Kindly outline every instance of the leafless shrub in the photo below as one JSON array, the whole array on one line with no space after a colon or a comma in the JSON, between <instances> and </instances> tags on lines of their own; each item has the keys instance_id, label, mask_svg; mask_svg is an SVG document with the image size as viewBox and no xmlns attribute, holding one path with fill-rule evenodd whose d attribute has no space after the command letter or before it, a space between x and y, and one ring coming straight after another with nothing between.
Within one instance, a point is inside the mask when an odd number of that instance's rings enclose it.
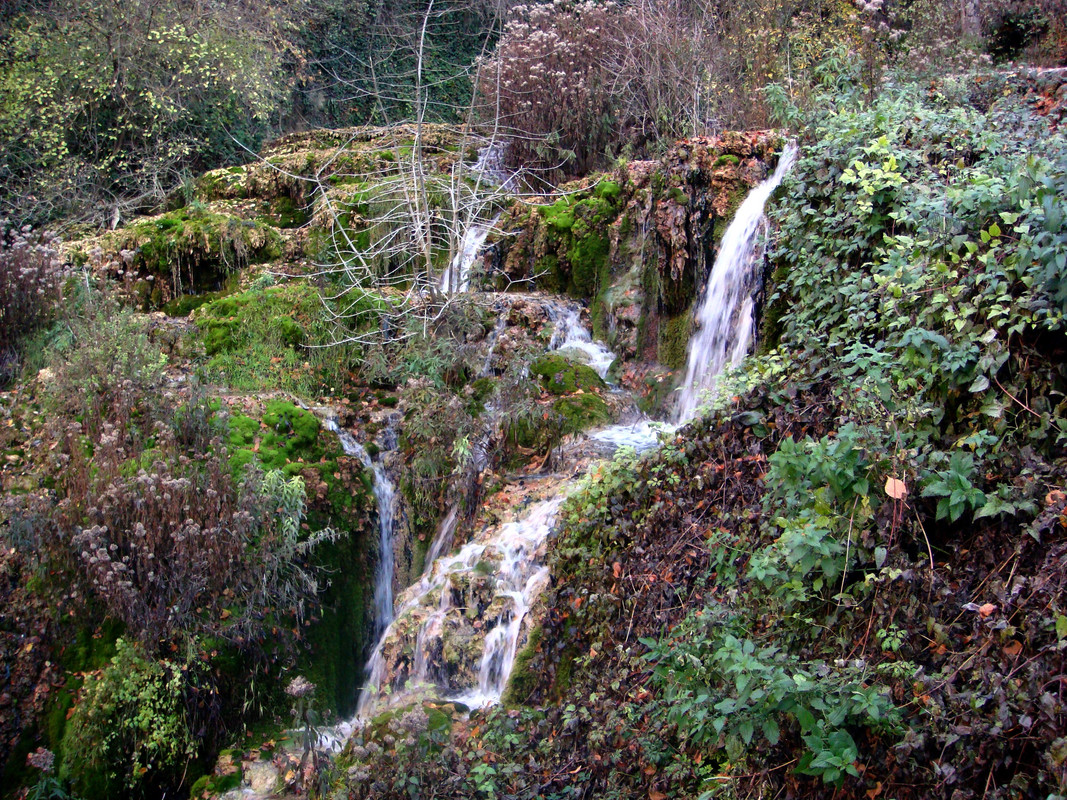
<instances>
[{"instance_id":1,"label":"leafless shrub","mask_svg":"<svg viewBox=\"0 0 1067 800\"><path fill-rule=\"evenodd\" d=\"M64 270L57 250L58 240L52 233L35 231L27 226L20 229L8 227L5 220L0 225L0 386L13 378L18 366L19 342L51 320L59 304Z\"/></svg>"}]
</instances>

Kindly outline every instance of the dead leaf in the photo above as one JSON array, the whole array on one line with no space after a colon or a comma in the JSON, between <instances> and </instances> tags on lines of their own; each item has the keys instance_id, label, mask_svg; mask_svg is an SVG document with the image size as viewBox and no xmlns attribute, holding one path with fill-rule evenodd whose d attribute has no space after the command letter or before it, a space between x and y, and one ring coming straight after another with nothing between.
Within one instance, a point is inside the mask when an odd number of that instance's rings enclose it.
<instances>
[{"instance_id":1,"label":"dead leaf","mask_svg":"<svg viewBox=\"0 0 1067 800\"><path fill-rule=\"evenodd\" d=\"M613 576L617 579L621 576L622 570L622 566L620 562L616 561L613 565Z\"/></svg>"},{"instance_id":2,"label":"dead leaf","mask_svg":"<svg viewBox=\"0 0 1067 800\"><path fill-rule=\"evenodd\" d=\"M220 618L224 620L230 617L231 616L231 612L227 609L223 609L220 615Z\"/></svg>"},{"instance_id":3,"label":"dead leaf","mask_svg":"<svg viewBox=\"0 0 1067 800\"><path fill-rule=\"evenodd\" d=\"M1045 501L1046 505L1054 505L1062 502L1067 499L1067 494L1060 490L1052 490L1046 494Z\"/></svg>"},{"instance_id":4,"label":"dead leaf","mask_svg":"<svg viewBox=\"0 0 1067 800\"><path fill-rule=\"evenodd\" d=\"M1003 652L1010 657L1014 657L1020 654L1023 648L1022 643L1017 640L1010 640L1003 648Z\"/></svg>"},{"instance_id":5,"label":"dead leaf","mask_svg":"<svg viewBox=\"0 0 1067 800\"><path fill-rule=\"evenodd\" d=\"M649 800L666 800L667 795L663 793L656 790L650 790L649 795Z\"/></svg>"},{"instance_id":6,"label":"dead leaf","mask_svg":"<svg viewBox=\"0 0 1067 800\"><path fill-rule=\"evenodd\" d=\"M907 488L905 482L895 477L888 477L885 486L885 491L888 496L896 500L903 500L907 495Z\"/></svg>"},{"instance_id":7,"label":"dead leaf","mask_svg":"<svg viewBox=\"0 0 1067 800\"><path fill-rule=\"evenodd\" d=\"M979 607L979 614L983 617L987 617L994 613L997 609L997 606L991 603L986 603Z\"/></svg>"}]
</instances>

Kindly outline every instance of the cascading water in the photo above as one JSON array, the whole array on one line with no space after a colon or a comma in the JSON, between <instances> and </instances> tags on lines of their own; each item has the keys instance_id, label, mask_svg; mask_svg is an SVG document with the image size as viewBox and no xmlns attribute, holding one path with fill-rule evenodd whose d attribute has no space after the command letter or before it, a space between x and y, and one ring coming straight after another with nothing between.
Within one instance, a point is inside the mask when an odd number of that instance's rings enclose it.
<instances>
[{"instance_id":1,"label":"cascading water","mask_svg":"<svg viewBox=\"0 0 1067 800\"><path fill-rule=\"evenodd\" d=\"M356 726L387 703L408 701L421 693L481 707L498 701L509 677L531 607L551 577L542 560L545 543L558 516L559 509L576 479L544 478L555 483L555 491L543 492L549 499L534 500L512 520L486 530L450 555L457 510L453 509L442 522L430 550L430 559L422 578L402 595L394 621L380 638L368 666L370 683L361 696L356 717L333 732L329 741L340 745ZM684 422L694 414L699 396L726 362L741 360L751 342L754 325L751 294L754 250L765 202L795 160L797 150L792 145L783 152L774 175L756 187L742 205L724 237L698 318L701 328L691 347L689 367L676 418ZM580 310L572 305L557 304L547 309L556 326L549 349L576 356L605 376L615 357L580 325ZM644 451L657 445L660 431L674 426L656 426L643 419L631 425L615 425L591 433L589 437L613 447L628 446Z\"/></svg>"},{"instance_id":2,"label":"cascading water","mask_svg":"<svg viewBox=\"0 0 1067 800\"><path fill-rule=\"evenodd\" d=\"M323 423L324 427L337 435L344 451L347 455L356 457L374 473L373 491L376 499L379 518L379 559L375 579L375 610L374 614L375 636L380 637L394 617L393 577L394 567L394 556L393 545L395 488L382 464L372 460L366 449L347 432L341 429L334 419L326 419Z\"/></svg>"},{"instance_id":3,"label":"cascading water","mask_svg":"<svg viewBox=\"0 0 1067 800\"><path fill-rule=\"evenodd\" d=\"M445 293L469 291L472 267L496 221L495 217L491 222L474 223L467 228L462 239L459 250L441 277L440 290Z\"/></svg>"},{"instance_id":4,"label":"cascading water","mask_svg":"<svg viewBox=\"0 0 1067 800\"><path fill-rule=\"evenodd\" d=\"M369 662L369 686L361 696L356 716L364 718L385 701L407 698L413 693L428 692L469 705L487 705L498 702L512 667L528 609L548 581L548 571L539 558L564 497L560 495L533 505L525 515L504 524L484 538L464 545L456 554L440 557L404 595L397 612L397 621L379 643ZM455 518L449 515L434 540L448 538ZM471 641L485 634L480 654ZM471 610L478 612L478 619L471 619Z\"/></svg>"},{"instance_id":5,"label":"cascading water","mask_svg":"<svg viewBox=\"0 0 1067 800\"><path fill-rule=\"evenodd\" d=\"M793 142L784 147L775 172L751 191L739 208L724 234L705 291L703 301L696 315L697 330L690 343L686 377L679 391L673 419L680 425L694 418L703 394L713 388L715 378L726 366L738 364L751 347L755 328L753 294L759 279L759 264L762 254L757 245L761 232L765 228L764 207L770 195L779 185L796 160L798 149Z\"/></svg>"},{"instance_id":6,"label":"cascading water","mask_svg":"<svg viewBox=\"0 0 1067 800\"><path fill-rule=\"evenodd\" d=\"M593 340L591 334L581 323L580 308L571 304L563 306L549 306L547 310L555 325L548 349L572 355L595 370L601 378L605 379L610 368L616 357L603 343Z\"/></svg>"}]
</instances>

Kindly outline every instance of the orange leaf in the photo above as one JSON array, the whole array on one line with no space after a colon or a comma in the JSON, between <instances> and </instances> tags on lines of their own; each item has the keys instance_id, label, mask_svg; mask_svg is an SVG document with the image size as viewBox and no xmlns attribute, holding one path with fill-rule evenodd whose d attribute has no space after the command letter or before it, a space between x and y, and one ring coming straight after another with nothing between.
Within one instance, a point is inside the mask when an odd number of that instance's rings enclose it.
<instances>
[{"instance_id":1,"label":"orange leaf","mask_svg":"<svg viewBox=\"0 0 1067 800\"><path fill-rule=\"evenodd\" d=\"M1007 656L1012 657L1019 655L1023 648L1022 643L1017 640L1011 640L1003 647L1003 651Z\"/></svg>"},{"instance_id":2,"label":"orange leaf","mask_svg":"<svg viewBox=\"0 0 1067 800\"><path fill-rule=\"evenodd\" d=\"M227 609L223 609L220 615L220 618L224 620L230 617L231 616L231 612Z\"/></svg>"},{"instance_id":3,"label":"orange leaf","mask_svg":"<svg viewBox=\"0 0 1067 800\"><path fill-rule=\"evenodd\" d=\"M991 603L986 603L979 607L979 614L983 617L987 617L994 613L997 609L997 606Z\"/></svg>"},{"instance_id":4,"label":"orange leaf","mask_svg":"<svg viewBox=\"0 0 1067 800\"><path fill-rule=\"evenodd\" d=\"M613 574L616 579L620 578L622 571L622 567L620 562L616 561L613 565Z\"/></svg>"},{"instance_id":5,"label":"orange leaf","mask_svg":"<svg viewBox=\"0 0 1067 800\"><path fill-rule=\"evenodd\" d=\"M657 771L655 765L647 765L643 770L644 774L648 776L654 775Z\"/></svg>"},{"instance_id":6,"label":"orange leaf","mask_svg":"<svg viewBox=\"0 0 1067 800\"><path fill-rule=\"evenodd\" d=\"M667 795L659 791L655 790L650 790L649 795L649 800L666 800Z\"/></svg>"},{"instance_id":7,"label":"orange leaf","mask_svg":"<svg viewBox=\"0 0 1067 800\"><path fill-rule=\"evenodd\" d=\"M904 482L894 477L888 477L885 486L885 491L888 496L896 500L903 500L907 495L907 488Z\"/></svg>"}]
</instances>

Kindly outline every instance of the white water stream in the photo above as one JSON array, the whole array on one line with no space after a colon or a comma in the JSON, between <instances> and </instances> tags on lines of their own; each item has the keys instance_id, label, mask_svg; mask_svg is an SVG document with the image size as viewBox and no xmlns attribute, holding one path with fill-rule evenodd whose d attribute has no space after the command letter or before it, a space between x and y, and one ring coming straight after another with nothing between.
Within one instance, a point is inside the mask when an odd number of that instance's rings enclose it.
<instances>
[{"instance_id":1,"label":"white water stream","mask_svg":"<svg viewBox=\"0 0 1067 800\"><path fill-rule=\"evenodd\" d=\"M679 391L673 419L680 425L693 419L704 395L713 389L716 376L728 365L736 366L751 348L755 330L753 291L757 287L762 258L762 248L757 247L765 226L764 207L771 194L779 185L796 160L798 149L793 142L784 147L775 172L751 191L738 209L723 236L696 319L697 330L690 342L686 377Z\"/></svg>"},{"instance_id":2,"label":"white water stream","mask_svg":"<svg viewBox=\"0 0 1067 800\"><path fill-rule=\"evenodd\" d=\"M374 475L373 491L376 499L379 517L379 560L376 572L374 597L375 601L374 617L375 635L380 637L394 618L394 597L393 588L394 554L393 545L395 488L382 464L372 460L365 448L346 431L342 430L334 419L325 419L322 426L336 434L345 453L360 459L363 464L371 469Z\"/></svg>"},{"instance_id":3,"label":"white water stream","mask_svg":"<svg viewBox=\"0 0 1067 800\"><path fill-rule=\"evenodd\" d=\"M616 357L602 342L593 340L590 332L581 323L581 309L576 305L567 305L562 307L550 306L548 312L555 325L550 343L549 349L571 357L592 367L602 379L606 379L607 374Z\"/></svg>"},{"instance_id":4,"label":"white water stream","mask_svg":"<svg viewBox=\"0 0 1067 800\"><path fill-rule=\"evenodd\" d=\"M459 250L442 275L440 282L440 290L448 294L455 292L467 292L470 288L471 272L474 264L487 238L498 218L498 217L489 222L480 222L471 224L466 230L461 241Z\"/></svg>"}]
</instances>

